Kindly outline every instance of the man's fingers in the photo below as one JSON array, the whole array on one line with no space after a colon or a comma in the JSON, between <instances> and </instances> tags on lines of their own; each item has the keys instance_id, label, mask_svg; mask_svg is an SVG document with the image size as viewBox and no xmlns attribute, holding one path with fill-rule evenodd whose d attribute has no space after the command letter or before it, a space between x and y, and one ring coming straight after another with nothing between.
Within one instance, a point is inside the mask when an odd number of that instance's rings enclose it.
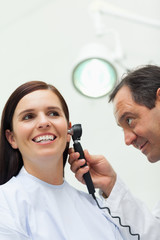
<instances>
[{"instance_id":1,"label":"man's fingers","mask_svg":"<svg viewBox=\"0 0 160 240\"><path fill-rule=\"evenodd\" d=\"M85 182L83 176L83 175L89 171L89 167L88 166L84 166L86 167L79 168L77 172L75 173L75 177L81 182L84 184L85 184Z\"/></svg>"},{"instance_id":2,"label":"man's fingers","mask_svg":"<svg viewBox=\"0 0 160 240\"><path fill-rule=\"evenodd\" d=\"M71 153L70 153L68 161L70 165L71 164L76 160L79 158L80 154L77 152L73 152Z\"/></svg>"},{"instance_id":3,"label":"man's fingers","mask_svg":"<svg viewBox=\"0 0 160 240\"><path fill-rule=\"evenodd\" d=\"M80 160L76 160L72 161L71 167L70 167L73 172L76 173L80 167L81 167L85 164L85 160L83 159L78 159Z\"/></svg>"},{"instance_id":4,"label":"man's fingers","mask_svg":"<svg viewBox=\"0 0 160 240\"><path fill-rule=\"evenodd\" d=\"M71 148L73 147L69 148L68 153L70 154L74 152L75 152L73 148Z\"/></svg>"}]
</instances>

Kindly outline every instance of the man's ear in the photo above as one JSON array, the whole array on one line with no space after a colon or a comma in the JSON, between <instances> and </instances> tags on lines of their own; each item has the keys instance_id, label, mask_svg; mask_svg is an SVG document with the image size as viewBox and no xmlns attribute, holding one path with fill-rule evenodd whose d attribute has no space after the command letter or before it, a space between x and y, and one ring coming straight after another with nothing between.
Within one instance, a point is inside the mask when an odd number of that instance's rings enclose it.
<instances>
[{"instance_id":1,"label":"man's ear","mask_svg":"<svg viewBox=\"0 0 160 240\"><path fill-rule=\"evenodd\" d=\"M156 100L159 100L160 102L160 88L158 88L156 94Z\"/></svg>"},{"instance_id":2,"label":"man's ear","mask_svg":"<svg viewBox=\"0 0 160 240\"><path fill-rule=\"evenodd\" d=\"M157 106L160 110L160 88L158 88L156 94L156 98L155 102L156 108Z\"/></svg>"},{"instance_id":3,"label":"man's ear","mask_svg":"<svg viewBox=\"0 0 160 240\"><path fill-rule=\"evenodd\" d=\"M13 132L8 129L5 131L5 135L8 141L13 149L17 149L18 147L16 141L14 137Z\"/></svg>"}]
</instances>

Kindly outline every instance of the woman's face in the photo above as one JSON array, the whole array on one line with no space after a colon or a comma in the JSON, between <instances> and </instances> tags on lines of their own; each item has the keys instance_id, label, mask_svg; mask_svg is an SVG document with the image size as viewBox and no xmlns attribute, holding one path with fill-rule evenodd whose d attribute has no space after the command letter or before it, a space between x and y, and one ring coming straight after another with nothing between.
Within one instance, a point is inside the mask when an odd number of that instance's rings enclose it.
<instances>
[{"instance_id":1,"label":"woman's face","mask_svg":"<svg viewBox=\"0 0 160 240\"><path fill-rule=\"evenodd\" d=\"M63 153L67 143L70 139L70 137L67 133L68 128L68 124L59 99L56 94L49 90L37 90L24 96L19 102L15 110L13 117L12 123L13 127L13 131L6 130L6 136L11 145L14 149L18 149L21 153L23 159L24 165L29 166L38 164L51 163L57 164L62 166L63 162Z\"/></svg>"}]
</instances>

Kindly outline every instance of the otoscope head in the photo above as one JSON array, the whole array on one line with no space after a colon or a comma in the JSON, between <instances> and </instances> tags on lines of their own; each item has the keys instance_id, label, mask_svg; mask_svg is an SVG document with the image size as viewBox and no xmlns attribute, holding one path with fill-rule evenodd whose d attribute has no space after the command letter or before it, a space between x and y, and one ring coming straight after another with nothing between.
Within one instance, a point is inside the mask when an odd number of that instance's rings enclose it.
<instances>
[{"instance_id":1,"label":"otoscope head","mask_svg":"<svg viewBox=\"0 0 160 240\"><path fill-rule=\"evenodd\" d=\"M71 129L68 130L68 132L71 136L72 135L73 142L75 140L80 140L82 133L82 129L81 124L76 124L72 126Z\"/></svg>"}]
</instances>

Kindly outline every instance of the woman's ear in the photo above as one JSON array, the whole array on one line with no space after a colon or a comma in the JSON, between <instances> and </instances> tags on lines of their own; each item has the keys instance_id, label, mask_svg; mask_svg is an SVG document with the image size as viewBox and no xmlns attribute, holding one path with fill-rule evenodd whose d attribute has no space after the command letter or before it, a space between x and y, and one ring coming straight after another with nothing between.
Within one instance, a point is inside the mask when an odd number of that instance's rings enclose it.
<instances>
[{"instance_id":1,"label":"woman's ear","mask_svg":"<svg viewBox=\"0 0 160 240\"><path fill-rule=\"evenodd\" d=\"M69 134L67 134L67 142L70 142L71 140L71 135Z\"/></svg>"},{"instance_id":2,"label":"woman's ear","mask_svg":"<svg viewBox=\"0 0 160 240\"><path fill-rule=\"evenodd\" d=\"M13 132L8 129L5 131L5 135L8 141L13 149L17 149L18 147L16 141L14 137Z\"/></svg>"},{"instance_id":3,"label":"woman's ear","mask_svg":"<svg viewBox=\"0 0 160 240\"><path fill-rule=\"evenodd\" d=\"M71 136L68 132L67 137L67 142L70 142L71 140ZM72 125L70 121L69 123L68 130L71 129Z\"/></svg>"},{"instance_id":4,"label":"woman's ear","mask_svg":"<svg viewBox=\"0 0 160 240\"><path fill-rule=\"evenodd\" d=\"M69 130L72 126L71 122L70 121L69 124Z\"/></svg>"}]
</instances>

